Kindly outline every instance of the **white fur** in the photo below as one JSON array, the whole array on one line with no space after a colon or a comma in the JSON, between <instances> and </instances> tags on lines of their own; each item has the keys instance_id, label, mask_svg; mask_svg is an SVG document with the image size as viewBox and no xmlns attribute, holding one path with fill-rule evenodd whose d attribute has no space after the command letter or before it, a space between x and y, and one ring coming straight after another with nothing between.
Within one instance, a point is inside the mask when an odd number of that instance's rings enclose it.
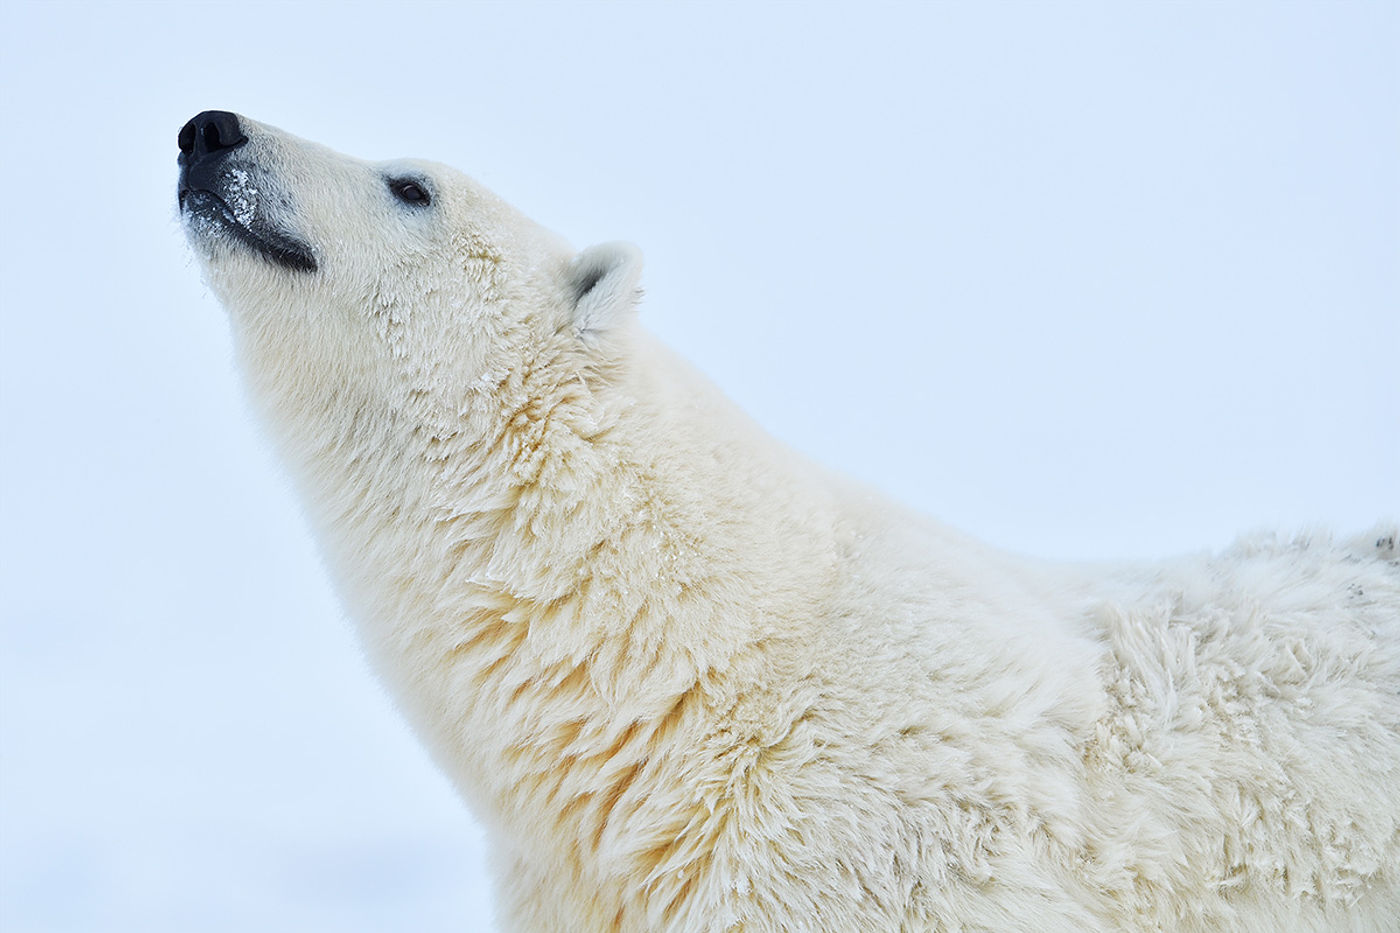
<instances>
[{"instance_id":1,"label":"white fur","mask_svg":"<svg viewBox=\"0 0 1400 933\"><path fill-rule=\"evenodd\" d=\"M317 272L280 270L207 225L190 225L210 283L228 307L249 384L299 482L345 600L403 710L489 830L497 852L502 925L513 931L1393 931L1400 929L1400 579L1393 527L1345 545L1322 538L1246 541L1227 554L1143 569L1041 566L977 544L804 462L764 435L702 378L653 341L630 315L641 262L631 248L608 247L578 255L457 172L427 163L363 164L245 120L249 144L238 158L261 169L258 209L314 247ZM433 207L409 209L384 193L384 172L411 170L432 179Z\"/></svg>"}]
</instances>

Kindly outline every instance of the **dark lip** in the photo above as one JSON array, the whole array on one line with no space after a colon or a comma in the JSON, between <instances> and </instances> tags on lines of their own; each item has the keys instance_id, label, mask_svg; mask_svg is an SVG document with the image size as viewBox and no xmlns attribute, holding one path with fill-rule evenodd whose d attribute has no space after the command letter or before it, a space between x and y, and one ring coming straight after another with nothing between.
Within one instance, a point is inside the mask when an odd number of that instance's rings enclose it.
<instances>
[{"instance_id":1,"label":"dark lip","mask_svg":"<svg viewBox=\"0 0 1400 933\"><path fill-rule=\"evenodd\" d=\"M206 189L181 186L178 191L178 199L181 212L215 223L234 238L278 266L300 272L315 272L319 266L309 246L295 237L278 230L266 227L260 224L248 225L239 221L226 202L216 193Z\"/></svg>"}]
</instances>

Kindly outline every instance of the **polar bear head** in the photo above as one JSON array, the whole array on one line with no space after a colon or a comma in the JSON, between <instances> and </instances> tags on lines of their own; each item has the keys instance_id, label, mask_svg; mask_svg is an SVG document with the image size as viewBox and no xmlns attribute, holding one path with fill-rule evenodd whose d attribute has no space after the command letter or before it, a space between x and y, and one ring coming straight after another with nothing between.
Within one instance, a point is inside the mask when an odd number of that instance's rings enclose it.
<instances>
[{"instance_id":1,"label":"polar bear head","mask_svg":"<svg viewBox=\"0 0 1400 933\"><path fill-rule=\"evenodd\" d=\"M543 351L587 365L589 353L605 352L609 334L625 326L636 300L641 261L635 247L610 243L577 253L468 177L446 166L418 160L371 162L351 158L232 113L206 110L180 130L178 199L181 218L211 286L230 312L243 363L257 396L313 420L329 412L450 422L474 390L499 384Z\"/></svg>"}]
</instances>

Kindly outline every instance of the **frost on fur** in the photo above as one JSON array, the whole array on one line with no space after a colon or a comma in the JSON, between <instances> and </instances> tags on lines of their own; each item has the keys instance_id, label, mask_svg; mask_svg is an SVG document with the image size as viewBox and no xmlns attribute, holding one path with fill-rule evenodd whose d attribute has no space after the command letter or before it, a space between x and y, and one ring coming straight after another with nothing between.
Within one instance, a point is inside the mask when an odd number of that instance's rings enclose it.
<instances>
[{"instance_id":1,"label":"frost on fur","mask_svg":"<svg viewBox=\"0 0 1400 933\"><path fill-rule=\"evenodd\" d=\"M987 548L804 462L764 435L704 380L647 335L633 313L642 262L635 248L613 244L575 252L466 177L435 163L354 161L230 113L205 112L211 131L183 133L181 198L191 241L229 314L250 390L296 476L341 592L375 664L428 747L487 826L497 850L502 924L514 931L1324 931L1400 930L1400 573L1393 525L1340 545L1323 536L1247 539L1225 554L1145 568L1092 569L1035 564Z\"/></svg>"}]
</instances>

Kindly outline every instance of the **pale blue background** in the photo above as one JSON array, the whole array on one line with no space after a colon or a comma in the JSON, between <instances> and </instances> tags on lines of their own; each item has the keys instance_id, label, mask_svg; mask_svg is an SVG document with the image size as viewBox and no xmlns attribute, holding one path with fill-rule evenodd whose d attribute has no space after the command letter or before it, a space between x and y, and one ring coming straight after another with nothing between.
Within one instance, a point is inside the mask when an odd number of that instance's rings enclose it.
<instances>
[{"instance_id":1,"label":"pale blue background","mask_svg":"<svg viewBox=\"0 0 1400 933\"><path fill-rule=\"evenodd\" d=\"M3 638L0 677L0 929L25 931L483 930L491 911L479 833L365 671L280 472L243 408L222 311L203 289L174 219L175 133L199 109L230 108L361 156L423 155L460 166L578 245L625 237L647 252L645 319L764 423L801 449L983 537L1036 555L1143 558L1226 544L1237 530L1321 522L1352 532L1400 511L1400 8L1389 3L673 5L56 4L8 0L0 8L3 477Z\"/></svg>"}]
</instances>

